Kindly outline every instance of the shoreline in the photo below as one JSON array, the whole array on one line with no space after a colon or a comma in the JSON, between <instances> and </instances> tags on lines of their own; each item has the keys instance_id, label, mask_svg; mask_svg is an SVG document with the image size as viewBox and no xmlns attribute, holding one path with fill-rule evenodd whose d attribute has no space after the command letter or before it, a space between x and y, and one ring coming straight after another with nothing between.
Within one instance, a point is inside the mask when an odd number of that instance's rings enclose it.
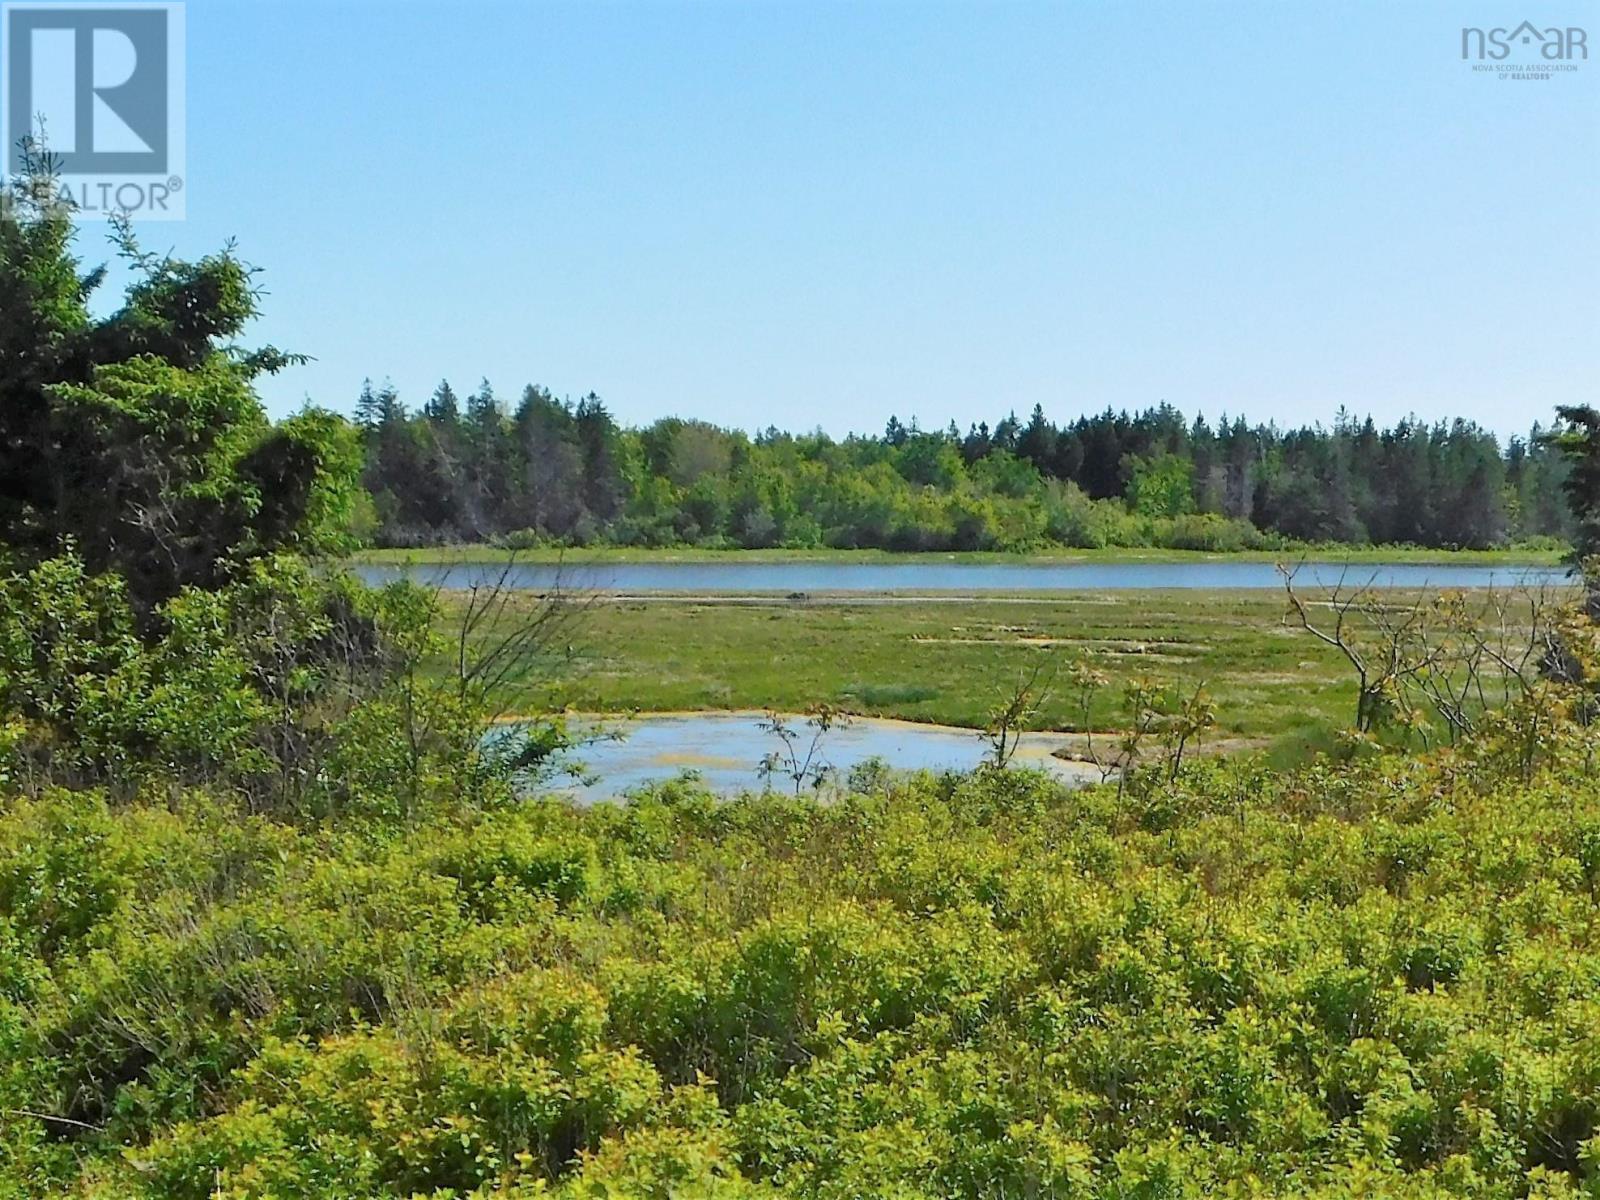
<instances>
[{"instance_id":1,"label":"shoreline","mask_svg":"<svg viewBox=\"0 0 1600 1200\"><path fill-rule=\"evenodd\" d=\"M1562 565L1565 550L1513 547L1489 550L1448 550L1401 546L1355 546L1334 544L1297 546L1278 550L1200 551L1149 548L1053 549L1025 552L983 551L905 551L820 549L720 550L693 548L644 549L628 547L546 548L514 550L487 545L446 546L410 549L367 549L351 554L345 561L353 566L419 563L454 565L508 563L583 565L633 563L717 564L722 563L913 563L1089 565L1237 562L1293 563L1303 561L1350 563L1356 565L1463 565L1552 567Z\"/></svg>"}]
</instances>

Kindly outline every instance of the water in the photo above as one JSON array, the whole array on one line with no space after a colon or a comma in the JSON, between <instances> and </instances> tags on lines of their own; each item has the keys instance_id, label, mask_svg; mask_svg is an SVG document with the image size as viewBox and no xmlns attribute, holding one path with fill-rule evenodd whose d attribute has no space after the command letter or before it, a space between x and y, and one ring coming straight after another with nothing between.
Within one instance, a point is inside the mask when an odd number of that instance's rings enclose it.
<instances>
[{"instance_id":1,"label":"water","mask_svg":"<svg viewBox=\"0 0 1600 1200\"><path fill-rule=\"evenodd\" d=\"M964 562L933 557L916 561L884 562L777 561L576 563L456 564L359 565L355 570L369 583L380 584L406 576L436 587L461 588L495 582L505 573L510 586L544 592L556 588L627 593L674 592L689 594L979 592L1166 589L1276 589L1283 583L1273 563L1227 559L1174 562ZM1301 565L1296 580L1302 587L1329 588L1343 582L1350 587L1452 589L1562 584L1567 578L1565 568L1503 565L1365 563L1358 565L1324 561Z\"/></svg>"},{"instance_id":2,"label":"water","mask_svg":"<svg viewBox=\"0 0 1600 1200\"><path fill-rule=\"evenodd\" d=\"M556 782L550 789L586 803L614 798L634 788L694 770L711 790L725 794L763 788L757 767L764 755L782 748L776 736L757 727L760 714L752 713L657 714L618 722L613 727L627 733L624 741L600 743L584 748L577 756L598 779L591 783ZM822 754L842 779L853 766L875 756L884 759L896 770L972 770L982 761L987 745L972 729L856 717L848 726L830 731L822 741ZM1024 733L1013 764L1043 769L1072 784L1100 780L1098 769L1053 757L1050 753L1071 743L1067 734ZM799 734L798 751L803 759L812 732L801 716L790 719ZM771 785L775 790L792 791L792 781L775 776Z\"/></svg>"}]
</instances>

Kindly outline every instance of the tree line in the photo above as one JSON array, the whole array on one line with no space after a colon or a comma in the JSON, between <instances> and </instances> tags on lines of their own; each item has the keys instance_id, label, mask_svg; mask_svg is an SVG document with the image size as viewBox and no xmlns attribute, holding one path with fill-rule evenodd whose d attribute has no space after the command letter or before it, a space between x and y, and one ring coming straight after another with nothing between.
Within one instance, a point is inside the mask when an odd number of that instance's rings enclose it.
<instances>
[{"instance_id":1,"label":"tree line","mask_svg":"<svg viewBox=\"0 0 1600 1200\"><path fill-rule=\"evenodd\" d=\"M473 542L578 545L1006 550L1134 545L1216 550L1269 548L1287 541L1481 548L1572 536L1562 488L1566 468L1540 425L1502 446L1494 434L1466 420L1430 424L1409 417L1386 429L1341 411L1333 424L1291 429L1226 417L1215 425L1165 404L1136 413L1108 410L1057 425L1036 405L1026 422L1011 414L995 422L930 431L892 417L880 436L764 431L756 435L672 416L638 429L620 425L595 393L571 402L533 385L508 405L485 380L463 400L447 381L414 410L389 386L367 382L355 410L366 448L364 535L383 547Z\"/></svg>"}]
</instances>

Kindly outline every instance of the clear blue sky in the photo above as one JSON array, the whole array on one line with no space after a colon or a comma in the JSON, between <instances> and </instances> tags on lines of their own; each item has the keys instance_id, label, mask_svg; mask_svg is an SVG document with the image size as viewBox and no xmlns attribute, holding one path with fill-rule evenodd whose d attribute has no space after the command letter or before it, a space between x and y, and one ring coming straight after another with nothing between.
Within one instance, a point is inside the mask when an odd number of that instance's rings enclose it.
<instances>
[{"instance_id":1,"label":"clear blue sky","mask_svg":"<svg viewBox=\"0 0 1600 1200\"><path fill-rule=\"evenodd\" d=\"M332 2L193 0L188 7L188 223L148 227L146 239L195 255L234 235L270 290L256 336L318 359L263 386L275 414L311 400L348 411L363 376L391 377L411 404L447 376L463 395L485 374L508 399L530 381L573 396L595 389L629 423L677 413L739 426L879 430L889 414L962 424L1041 403L1052 417L1167 400L1185 410L1291 422L1327 421L1341 405L1379 418L1468 416L1503 432L1524 429L1556 403L1600 398L1600 2L939 4ZM1462 24L1515 24L1587 25L1595 56L1572 77L1537 83L1474 76L1458 58Z\"/></svg>"}]
</instances>

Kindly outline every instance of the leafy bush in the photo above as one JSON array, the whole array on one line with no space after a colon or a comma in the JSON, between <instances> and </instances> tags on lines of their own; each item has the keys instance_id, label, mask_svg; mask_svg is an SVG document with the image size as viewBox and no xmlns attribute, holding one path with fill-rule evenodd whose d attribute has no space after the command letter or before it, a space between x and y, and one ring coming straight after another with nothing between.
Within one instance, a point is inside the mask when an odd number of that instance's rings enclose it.
<instances>
[{"instance_id":1,"label":"leafy bush","mask_svg":"<svg viewBox=\"0 0 1600 1200\"><path fill-rule=\"evenodd\" d=\"M1153 523L1151 537L1153 544L1169 549L1223 552L1277 548L1284 544L1282 539L1257 529L1247 521L1227 518L1215 513L1190 513Z\"/></svg>"},{"instance_id":2,"label":"leafy bush","mask_svg":"<svg viewBox=\"0 0 1600 1200\"><path fill-rule=\"evenodd\" d=\"M405 582L372 592L348 576L284 554L242 564L219 589L185 588L147 614L139 613L119 575L89 575L82 560L69 553L0 579L0 779L31 793L61 785L105 787L124 798L147 786L206 784L234 792L250 807L315 821L337 810L398 818L432 796L489 798L498 766L518 763L516 755L481 753L484 697L466 681L424 677L425 661L439 652L433 596Z\"/></svg>"},{"instance_id":3,"label":"leafy bush","mask_svg":"<svg viewBox=\"0 0 1600 1200\"><path fill-rule=\"evenodd\" d=\"M1471 748L1422 760L1383 756L1283 775L1206 762L1161 785L1163 821L1149 821L1150 788L1070 792L1029 773L873 778L870 791L827 802L766 796L722 802L681 783L588 811L537 800L495 812L440 808L399 824L354 818L301 831L203 799L114 805L87 793L10 803L0 819L0 1107L7 1111L0 1172L15 1194L183 1197L470 1195L1186 1195L1254 1188L1299 1195L1577 1195L1600 1188L1600 959L1594 891L1600 788L1583 766L1592 734L1576 726L1561 733L1534 771Z\"/></svg>"}]
</instances>

